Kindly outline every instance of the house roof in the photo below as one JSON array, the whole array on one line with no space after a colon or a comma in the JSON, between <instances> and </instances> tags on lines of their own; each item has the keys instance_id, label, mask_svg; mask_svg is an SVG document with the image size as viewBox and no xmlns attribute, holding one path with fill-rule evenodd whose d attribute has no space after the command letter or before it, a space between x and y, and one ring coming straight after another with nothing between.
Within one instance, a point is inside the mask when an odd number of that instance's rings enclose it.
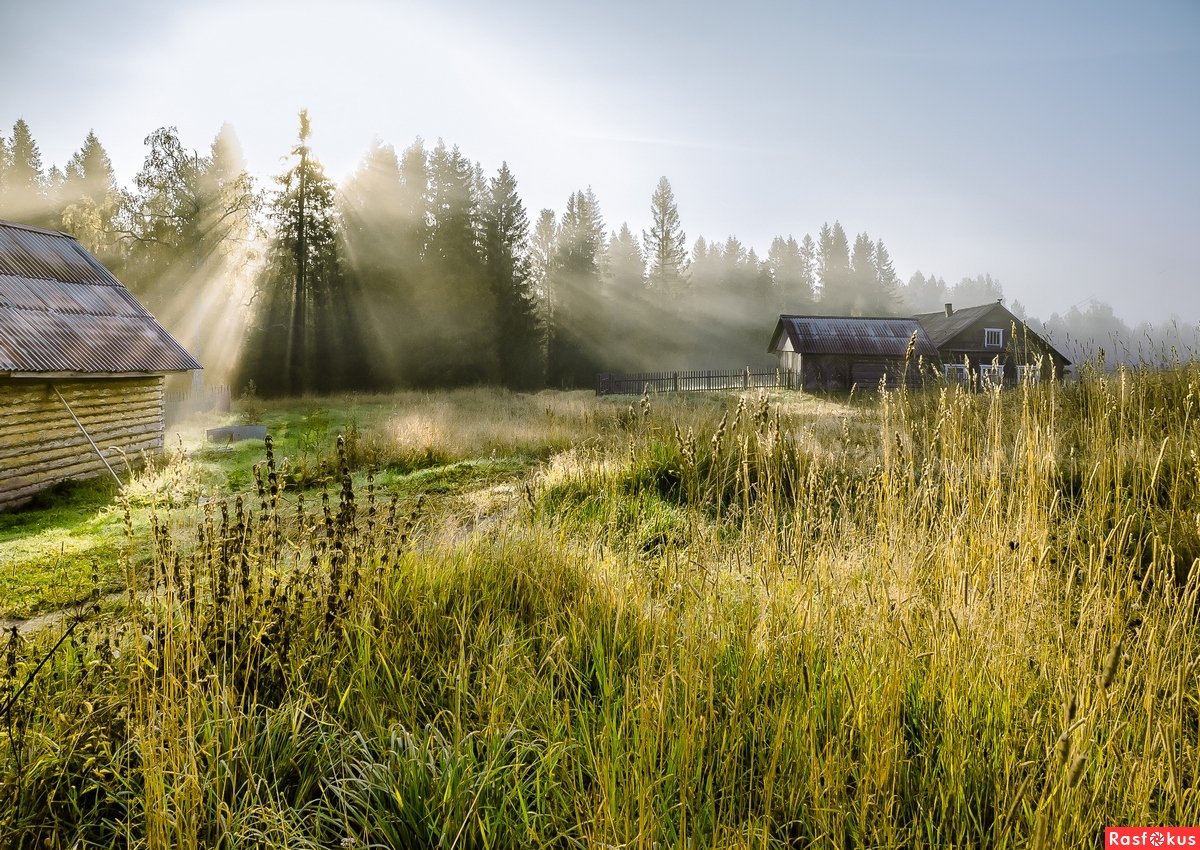
<instances>
[{"instance_id":1,"label":"house roof","mask_svg":"<svg viewBox=\"0 0 1200 850\"><path fill-rule=\"evenodd\" d=\"M804 354L842 354L902 358L906 356L910 340L915 340L912 356L936 357L937 351L922 325L914 318L881 318L786 315L781 315L768 349L772 353L779 351L785 333L794 351Z\"/></svg>"},{"instance_id":2,"label":"house roof","mask_svg":"<svg viewBox=\"0 0 1200 850\"><path fill-rule=\"evenodd\" d=\"M995 326L1002 326L1006 331L1014 322L1023 333L1031 337L1051 353L1062 359L1065 364L1070 364L1069 360L1043 338L1028 328L1026 324L999 302L991 302L986 304L954 310L948 317L944 311L932 313L918 314L916 318L939 349L977 323L993 315Z\"/></svg>"},{"instance_id":3,"label":"house roof","mask_svg":"<svg viewBox=\"0 0 1200 850\"><path fill-rule=\"evenodd\" d=\"M1020 320L1007 311L998 301L967 308L955 309L949 317L942 311L932 313L918 314L915 318L920 322L936 345L940 347L967 329L976 322L981 320L997 308L1010 316L1011 320L1021 324ZM1006 320L1005 327L1010 323Z\"/></svg>"},{"instance_id":4,"label":"house roof","mask_svg":"<svg viewBox=\"0 0 1200 850\"><path fill-rule=\"evenodd\" d=\"M112 274L72 237L65 234L0 220L0 374L55 372L98 374L184 371L202 368Z\"/></svg>"}]
</instances>

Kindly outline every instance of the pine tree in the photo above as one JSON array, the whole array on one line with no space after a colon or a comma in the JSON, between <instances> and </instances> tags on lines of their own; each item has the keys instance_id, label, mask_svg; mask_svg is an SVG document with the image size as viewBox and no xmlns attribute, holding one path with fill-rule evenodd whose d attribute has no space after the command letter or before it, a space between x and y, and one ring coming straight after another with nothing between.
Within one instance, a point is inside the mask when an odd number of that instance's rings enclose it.
<instances>
[{"instance_id":1,"label":"pine tree","mask_svg":"<svg viewBox=\"0 0 1200 850\"><path fill-rule=\"evenodd\" d=\"M495 301L487 284L483 260L481 198L477 170L456 147L449 149L440 141L429 157L429 186L427 216L429 227L426 254L427 277L418 298L419 312L431 336L421 350L423 356L417 372L422 383L437 385L460 385L480 382L495 383L500 379L494 333Z\"/></svg>"},{"instance_id":2,"label":"pine tree","mask_svg":"<svg viewBox=\"0 0 1200 850\"><path fill-rule=\"evenodd\" d=\"M856 237L852 251L848 284L848 296L849 312L859 316L872 315L876 313L876 270L874 262L874 243L864 231Z\"/></svg>"},{"instance_id":3,"label":"pine tree","mask_svg":"<svg viewBox=\"0 0 1200 850\"><path fill-rule=\"evenodd\" d=\"M768 252L767 262L773 282L773 290L776 294L772 311L783 313L805 313L811 310L814 300L813 288L812 247L811 238L807 238L810 252L807 258L798 242L790 234L786 239L777 236L773 241Z\"/></svg>"},{"instance_id":4,"label":"pine tree","mask_svg":"<svg viewBox=\"0 0 1200 850\"><path fill-rule=\"evenodd\" d=\"M605 365L609 368L623 370L636 370L642 365L638 358L651 346L655 332L661 332L661 326L654 321L646 283L645 260L639 240L624 222L619 231L612 234L607 246L606 279L611 302L606 333L611 344L612 362Z\"/></svg>"},{"instance_id":5,"label":"pine tree","mask_svg":"<svg viewBox=\"0 0 1200 850\"><path fill-rule=\"evenodd\" d=\"M516 180L504 162L496 176L490 181L488 198L483 211L485 263L489 286L496 305L495 335L497 340L500 381L509 388L528 390L540 387L544 379L541 338L533 292L528 218L517 192Z\"/></svg>"},{"instance_id":6,"label":"pine tree","mask_svg":"<svg viewBox=\"0 0 1200 850\"><path fill-rule=\"evenodd\" d=\"M604 225L593 193L589 190L574 193L570 196L559 227L557 245L549 276L550 312L551 320L547 335L547 382L552 386L567 387L590 386L601 369L602 358L605 354L603 340L597 338L594 317L604 315L605 309L602 294L601 258L604 250Z\"/></svg>"},{"instance_id":7,"label":"pine tree","mask_svg":"<svg viewBox=\"0 0 1200 850\"><path fill-rule=\"evenodd\" d=\"M677 296L687 283L687 259L686 236L681 226L679 214L670 183L664 175L659 181L651 199L651 229L642 234L648 266L648 281L650 289Z\"/></svg>"},{"instance_id":8,"label":"pine tree","mask_svg":"<svg viewBox=\"0 0 1200 850\"><path fill-rule=\"evenodd\" d=\"M557 251L558 235L558 225L554 211L550 209L542 209L534 227L531 242L531 283L543 332L543 348L545 348L547 330L552 324L552 270Z\"/></svg>"},{"instance_id":9,"label":"pine tree","mask_svg":"<svg viewBox=\"0 0 1200 850\"><path fill-rule=\"evenodd\" d=\"M848 239L840 223L836 220L832 228L826 223L819 232L817 247L818 265L821 288L820 306L823 313L835 315L844 315L849 313L852 307L853 299L850 289L850 256Z\"/></svg>"},{"instance_id":10,"label":"pine tree","mask_svg":"<svg viewBox=\"0 0 1200 850\"><path fill-rule=\"evenodd\" d=\"M415 322L413 297L420 254L407 251L412 239L405 236L412 223L405 205L400 162L391 146L373 145L356 171L338 193L338 207L342 226L344 278L351 319L351 336L357 343L361 367L357 383L372 390L390 389L409 381L412 370L410 344Z\"/></svg>"},{"instance_id":11,"label":"pine tree","mask_svg":"<svg viewBox=\"0 0 1200 850\"><path fill-rule=\"evenodd\" d=\"M28 125L23 119L18 119L13 127L13 134L8 146L8 162L5 183L4 208L0 210L0 218L17 221L36 226L52 226L54 217L48 209L46 193L46 179L42 165L41 154Z\"/></svg>"},{"instance_id":12,"label":"pine tree","mask_svg":"<svg viewBox=\"0 0 1200 850\"><path fill-rule=\"evenodd\" d=\"M117 228L123 200L117 184L110 159L94 132L89 132L81 149L75 153L66 167L60 203L55 205L59 209L61 229L72 234L109 269L119 273L123 264L123 251Z\"/></svg>"},{"instance_id":13,"label":"pine tree","mask_svg":"<svg viewBox=\"0 0 1200 850\"><path fill-rule=\"evenodd\" d=\"M881 306L884 312L890 314L894 312L899 305L899 296L900 280L896 273L889 253L881 239L876 241L874 248L874 263L876 274L875 285L881 299Z\"/></svg>"},{"instance_id":14,"label":"pine tree","mask_svg":"<svg viewBox=\"0 0 1200 850\"><path fill-rule=\"evenodd\" d=\"M346 357L349 320L338 247L339 227L334 204L334 187L309 148L310 125L306 109L300 113L298 142L291 151L295 164L276 179L280 186L272 201L269 212L275 228L259 284L263 304L259 322L250 345L250 355L243 367L243 379L253 380L265 395L297 395L314 391L327 391L346 385L348 378Z\"/></svg>"}]
</instances>

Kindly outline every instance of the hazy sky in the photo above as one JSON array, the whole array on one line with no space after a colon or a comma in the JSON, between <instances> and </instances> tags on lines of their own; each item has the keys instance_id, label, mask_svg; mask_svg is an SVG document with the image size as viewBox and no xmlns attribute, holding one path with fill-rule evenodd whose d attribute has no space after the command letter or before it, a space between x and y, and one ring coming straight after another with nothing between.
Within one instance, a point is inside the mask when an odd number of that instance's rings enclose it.
<instances>
[{"instance_id":1,"label":"hazy sky","mask_svg":"<svg viewBox=\"0 0 1200 850\"><path fill-rule=\"evenodd\" d=\"M373 139L404 148L419 135L431 144L441 137L492 173L507 159L532 219L541 207L562 210L569 192L591 185L610 228L648 229L648 201L660 174L671 179L688 239L737 237L763 254L775 234L814 234L825 220L885 240L902 279L918 269L947 279L989 272L1034 314L1045 317L1094 296L1110 302L1124 319L1200 318L1200 1L1156 2L730 3L680 2L372 2L368 0L251 2L89 2L0 0L0 134L21 116L29 123L47 164L64 164L92 128L110 153L120 181L127 184L142 164L145 136L159 126L176 125L186 145L205 150L225 120L233 124L256 176L275 175L296 135L298 109L311 110L314 149L336 180L351 173Z\"/></svg>"}]
</instances>

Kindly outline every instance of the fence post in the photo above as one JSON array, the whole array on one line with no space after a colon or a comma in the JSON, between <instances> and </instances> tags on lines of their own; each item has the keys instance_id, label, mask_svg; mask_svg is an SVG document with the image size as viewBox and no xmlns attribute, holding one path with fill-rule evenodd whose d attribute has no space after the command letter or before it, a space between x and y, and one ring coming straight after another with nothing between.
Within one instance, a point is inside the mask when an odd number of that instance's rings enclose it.
<instances>
[{"instance_id":1,"label":"fence post","mask_svg":"<svg viewBox=\"0 0 1200 850\"><path fill-rule=\"evenodd\" d=\"M678 371L674 371L672 375L673 379L673 391L678 392L679 390L679 375Z\"/></svg>"}]
</instances>

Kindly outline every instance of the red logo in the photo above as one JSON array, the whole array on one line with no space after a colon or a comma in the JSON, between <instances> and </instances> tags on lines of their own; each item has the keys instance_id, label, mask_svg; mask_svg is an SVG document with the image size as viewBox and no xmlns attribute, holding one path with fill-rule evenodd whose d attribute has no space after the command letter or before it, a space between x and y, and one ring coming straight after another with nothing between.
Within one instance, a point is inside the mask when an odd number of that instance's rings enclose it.
<instances>
[{"instance_id":1,"label":"red logo","mask_svg":"<svg viewBox=\"0 0 1200 850\"><path fill-rule=\"evenodd\" d=\"M1164 848L1200 848L1200 827L1185 827L1164 826L1160 827L1105 827L1104 848Z\"/></svg>"}]
</instances>

